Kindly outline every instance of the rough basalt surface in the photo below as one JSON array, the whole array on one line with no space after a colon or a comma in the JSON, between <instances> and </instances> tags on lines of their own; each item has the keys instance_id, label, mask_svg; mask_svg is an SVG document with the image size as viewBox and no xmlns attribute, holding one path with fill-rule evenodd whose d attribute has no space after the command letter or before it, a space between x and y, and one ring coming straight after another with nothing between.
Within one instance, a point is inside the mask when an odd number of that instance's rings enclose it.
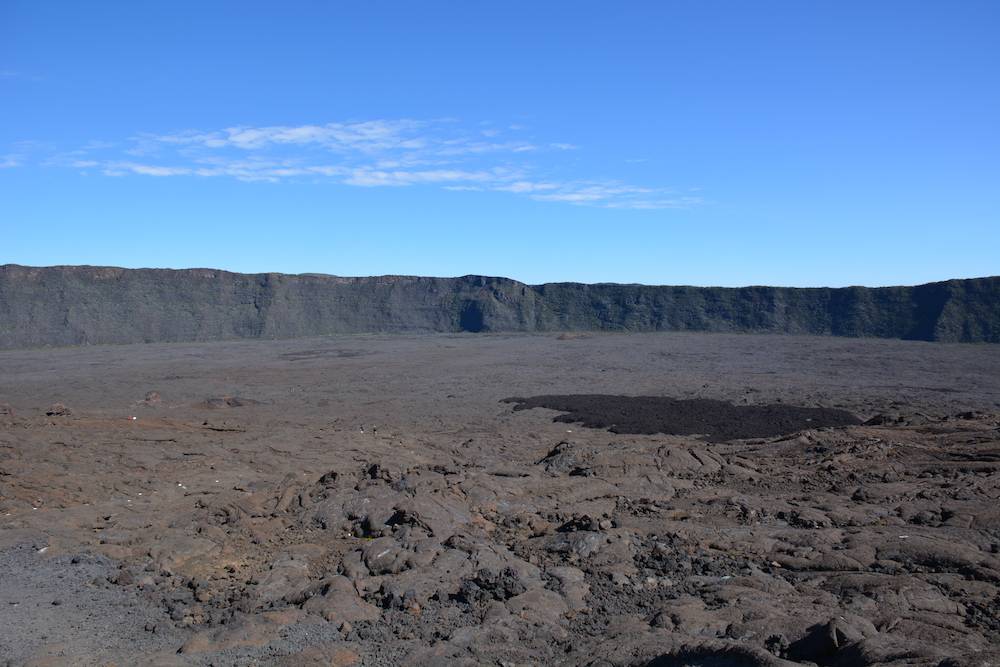
<instances>
[{"instance_id":1,"label":"rough basalt surface","mask_svg":"<svg viewBox=\"0 0 1000 667\"><path fill-rule=\"evenodd\" d=\"M1000 347L875 340L704 334L639 334L631 336L351 336L304 340L95 347L0 352L0 665L581 665L623 667L674 665L966 667L996 664L1000 648ZM510 395L535 396L520 405L567 409L563 422L550 409L520 409L500 400ZM731 416L752 415L726 431Z\"/></svg>"},{"instance_id":2,"label":"rough basalt surface","mask_svg":"<svg viewBox=\"0 0 1000 667\"><path fill-rule=\"evenodd\" d=\"M592 428L605 428L617 434L656 434L701 436L708 440L718 441L779 436L796 431L827 427L856 425L861 423L857 417L844 410L819 407L805 407L782 404L758 405L737 405L713 399L679 399L655 396L622 396L598 394L546 395L527 398L507 398L502 402L513 403L515 411L536 408L545 408L565 413L554 418L556 422L575 423Z\"/></svg>"},{"instance_id":3,"label":"rough basalt surface","mask_svg":"<svg viewBox=\"0 0 1000 667\"><path fill-rule=\"evenodd\" d=\"M910 287L861 288L708 287L559 283L528 285L510 279L478 276L439 278L400 276L349 278L322 275L240 274L208 269L164 270L78 266L36 267L0 265L0 349L111 343L206 341L241 338L288 338L345 333L426 332L675 331L760 332L967 342L1000 342L1000 277L945 281Z\"/></svg>"}]
</instances>

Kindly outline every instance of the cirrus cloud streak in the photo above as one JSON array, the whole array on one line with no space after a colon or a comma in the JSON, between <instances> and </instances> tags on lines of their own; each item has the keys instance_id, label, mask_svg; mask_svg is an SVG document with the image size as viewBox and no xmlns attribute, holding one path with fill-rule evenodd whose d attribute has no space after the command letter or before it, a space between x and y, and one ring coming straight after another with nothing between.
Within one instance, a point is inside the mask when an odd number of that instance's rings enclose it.
<instances>
[{"instance_id":1,"label":"cirrus cloud streak","mask_svg":"<svg viewBox=\"0 0 1000 667\"><path fill-rule=\"evenodd\" d=\"M495 192L527 197L536 201L622 209L652 209L685 208L701 204L701 198L666 187L633 185L613 178L563 176L568 161L560 156L579 148L570 143L525 137L521 126L467 128L455 120L378 119L301 125L236 126L214 130L186 130L164 134L144 133L118 143L96 142L49 159L48 164L111 176L230 178L245 181L323 180L355 187L436 187L455 192ZM573 159L572 167L579 171L582 159Z\"/></svg>"}]
</instances>

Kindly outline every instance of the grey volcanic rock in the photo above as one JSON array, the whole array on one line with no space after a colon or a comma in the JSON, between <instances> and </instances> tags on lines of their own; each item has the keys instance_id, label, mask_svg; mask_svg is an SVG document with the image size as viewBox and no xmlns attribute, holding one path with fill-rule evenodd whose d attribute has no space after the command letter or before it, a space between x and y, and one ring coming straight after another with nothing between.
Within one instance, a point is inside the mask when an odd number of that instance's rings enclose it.
<instances>
[{"instance_id":1,"label":"grey volcanic rock","mask_svg":"<svg viewBox=\"0 0 1000 667\"><path fill-rule=\"evenodd\" d=\"M437 278L398 276L347 278L323 275L242 274L206 269L174 270L68 266L38 268L4 264L0 269L0 349L53 345L196 341L239 338L286 338L342 333L395 332L681 331L766 332L895 338L957 342L1000 342L1000 277L948 281L911 287L863 288L705 287L559 283L531 286L510 279L476 276Z\"/></svg>"}]
</instances>

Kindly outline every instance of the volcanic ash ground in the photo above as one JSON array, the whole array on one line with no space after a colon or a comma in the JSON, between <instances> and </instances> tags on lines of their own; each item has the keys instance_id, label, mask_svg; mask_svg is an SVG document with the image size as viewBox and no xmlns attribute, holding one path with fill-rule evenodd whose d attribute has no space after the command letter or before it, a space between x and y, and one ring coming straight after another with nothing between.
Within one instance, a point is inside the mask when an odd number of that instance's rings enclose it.
<instances>
[{"instance_id":1,"label":"volcanic ash ground","mask_svg":"<svg viewBox=\"0 0 1000 667\"><path fill-rule=\"evenodd\" d=\"M1000 347L777 336L651 334L627 336L354 336L288 341L102 347L0 352L0 656L12 665L792 665L985 665L1000 662Z\"/></svg>"}]
</instances>

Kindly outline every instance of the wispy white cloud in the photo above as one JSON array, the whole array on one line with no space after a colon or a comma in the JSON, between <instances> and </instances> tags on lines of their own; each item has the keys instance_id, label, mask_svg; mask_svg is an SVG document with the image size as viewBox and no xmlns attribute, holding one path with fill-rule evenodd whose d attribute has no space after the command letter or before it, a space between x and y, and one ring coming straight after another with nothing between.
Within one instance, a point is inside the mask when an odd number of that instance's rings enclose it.
<instances>
[{"instance_id":1,"label":"wispy white cloud","mask_svg":"<svg viewBox=\"0 0 1000 667\"><path fill-rule=\"evenodd\" d=\"M436 187L450 191L507 193L545 202L624 209L655 209L689 207L702 202L696 197L678 195L668 188L639 186L608 179L568 179L554 175L565 171L559 153L580 150L576 144L525 138L522 125L497 125L487 122L469 127L455 120L378 119L301 125L235 126L212 130L185 130L167 133L144 133L118 143L92 142L78 149L52 155L44 164L78 169L113 176L228 178L246 181L324 180L355 187ZM582 156L573 163L579 168Z\"/></svg>"},{"instance_id":2,"label":"wispy white cloud","mask_svg":"<svg viewBox=\"0 0 1000 667\"><path fill-rule=\"evenodd\" d=\"M371 187L376 186L404 186L418 184L463 183L489 183L506 178L501 171L496 170L488 171L469 171L453 169L424 170L408 171L403 170L391 171L377 170L366 168L358 168L342 182L347 184Z\"/></svg>"},{"instance_id":3,"label":"wispy white cloud","mask_svg":"<svg viewBox=\"0 0 1000 667\"><path fill-rule=\"evenodd\" d=\"M616 200L603 202L601 205L606 208L624 208L636 210L684 209L692 208L705 203L705 200L699 197L687 196L672 197L652 199L644 199Z\"/></svg>"},{"instance_id":4,"label":"wispy white cloud","mask_svg":"<svg viewBox=\"0 0 1000 667\"><path fill-rule=\"evenodd\" d=\"M33 82L37 82L43 80L39 76L22 71L6 68L0 68L0 80L8 80L15 81L17 80Z\"/></svg>"},{"instance_id":5,"label":"wispy white cloud","mask_svg":"<svg viewBox=\"0 0 1000 667\"><path fill-rule=\"evenodd\" d=\"M557 183L539 182L534 182L519 180L511 183L497 186L494 189L498 191L522 194L558 189L560 187Z\"/></svg>"},{"instance_id":6,"label":"wispy white cloud","mask_svg":"<svg viewBox=\"0 0 1000 667\"><path fill-rule=\"evenodd\" d=\"M191 169L184 167L171 167L165 166L140 164L129 162L121 162L117 163L110 163L104 166L104 173L108 175L122 175L126 173L132 173L141 175L162 177L169 176L173 176L188 175L192 173Z\"/></svg>"},{"instance_id":7,"label":"wispy white cloud","mask_svg":"<svg viewBox=\"0 0 1000 667\"><path fill-rule=\"evenodd\" d=\"M532 194L533 198L545 201L559 201L575 203L581 203L605 201L620 197L632 197L638 195L647 196L656 192L651 189L611 183L574 183L565 185L554 193Z\"/></svg>"},{"instance_id":8,"label":"wispy white cloud","mask_svg":"<svg viewBox=\"0 0 1000 667\"><path fill-rule=\"evenodd\" d=\"M428 123L403 119L399 120L376 120L318 125L250 127L237 126L211 132L187 131L162 135L142 135L142 139L163 144L194 145L215 149L231 147L245 150L262 149L277 145L313 145L335 151L358 151L370 153L392 150L417 150L425 147L426 140L415 133Z\"/></svg>"},{"instance_id":9,"label":"wispy white cloud","mask_svg":"<svg viewBox=\"0 0 1000 667\"><path fill-rule=\"evenodd\" d=\"M51 152L52 147L45 143L32 140L24 140L15 142L4 147L6 152L0 154L0 169L10 169L27 165L36 159L41 155Z\"/></svg>"},{"instance_id":10,"label":"wispy white cloud","mask_svg":"<svg viewBox=\"0 0 1000 667\"><path fill-rule=\"evenodd\" d=\"M487 189L481 186L469 185L446 185L441 187L447 191L466 192L481 192Z\"/></svg>"}]
</instances>

